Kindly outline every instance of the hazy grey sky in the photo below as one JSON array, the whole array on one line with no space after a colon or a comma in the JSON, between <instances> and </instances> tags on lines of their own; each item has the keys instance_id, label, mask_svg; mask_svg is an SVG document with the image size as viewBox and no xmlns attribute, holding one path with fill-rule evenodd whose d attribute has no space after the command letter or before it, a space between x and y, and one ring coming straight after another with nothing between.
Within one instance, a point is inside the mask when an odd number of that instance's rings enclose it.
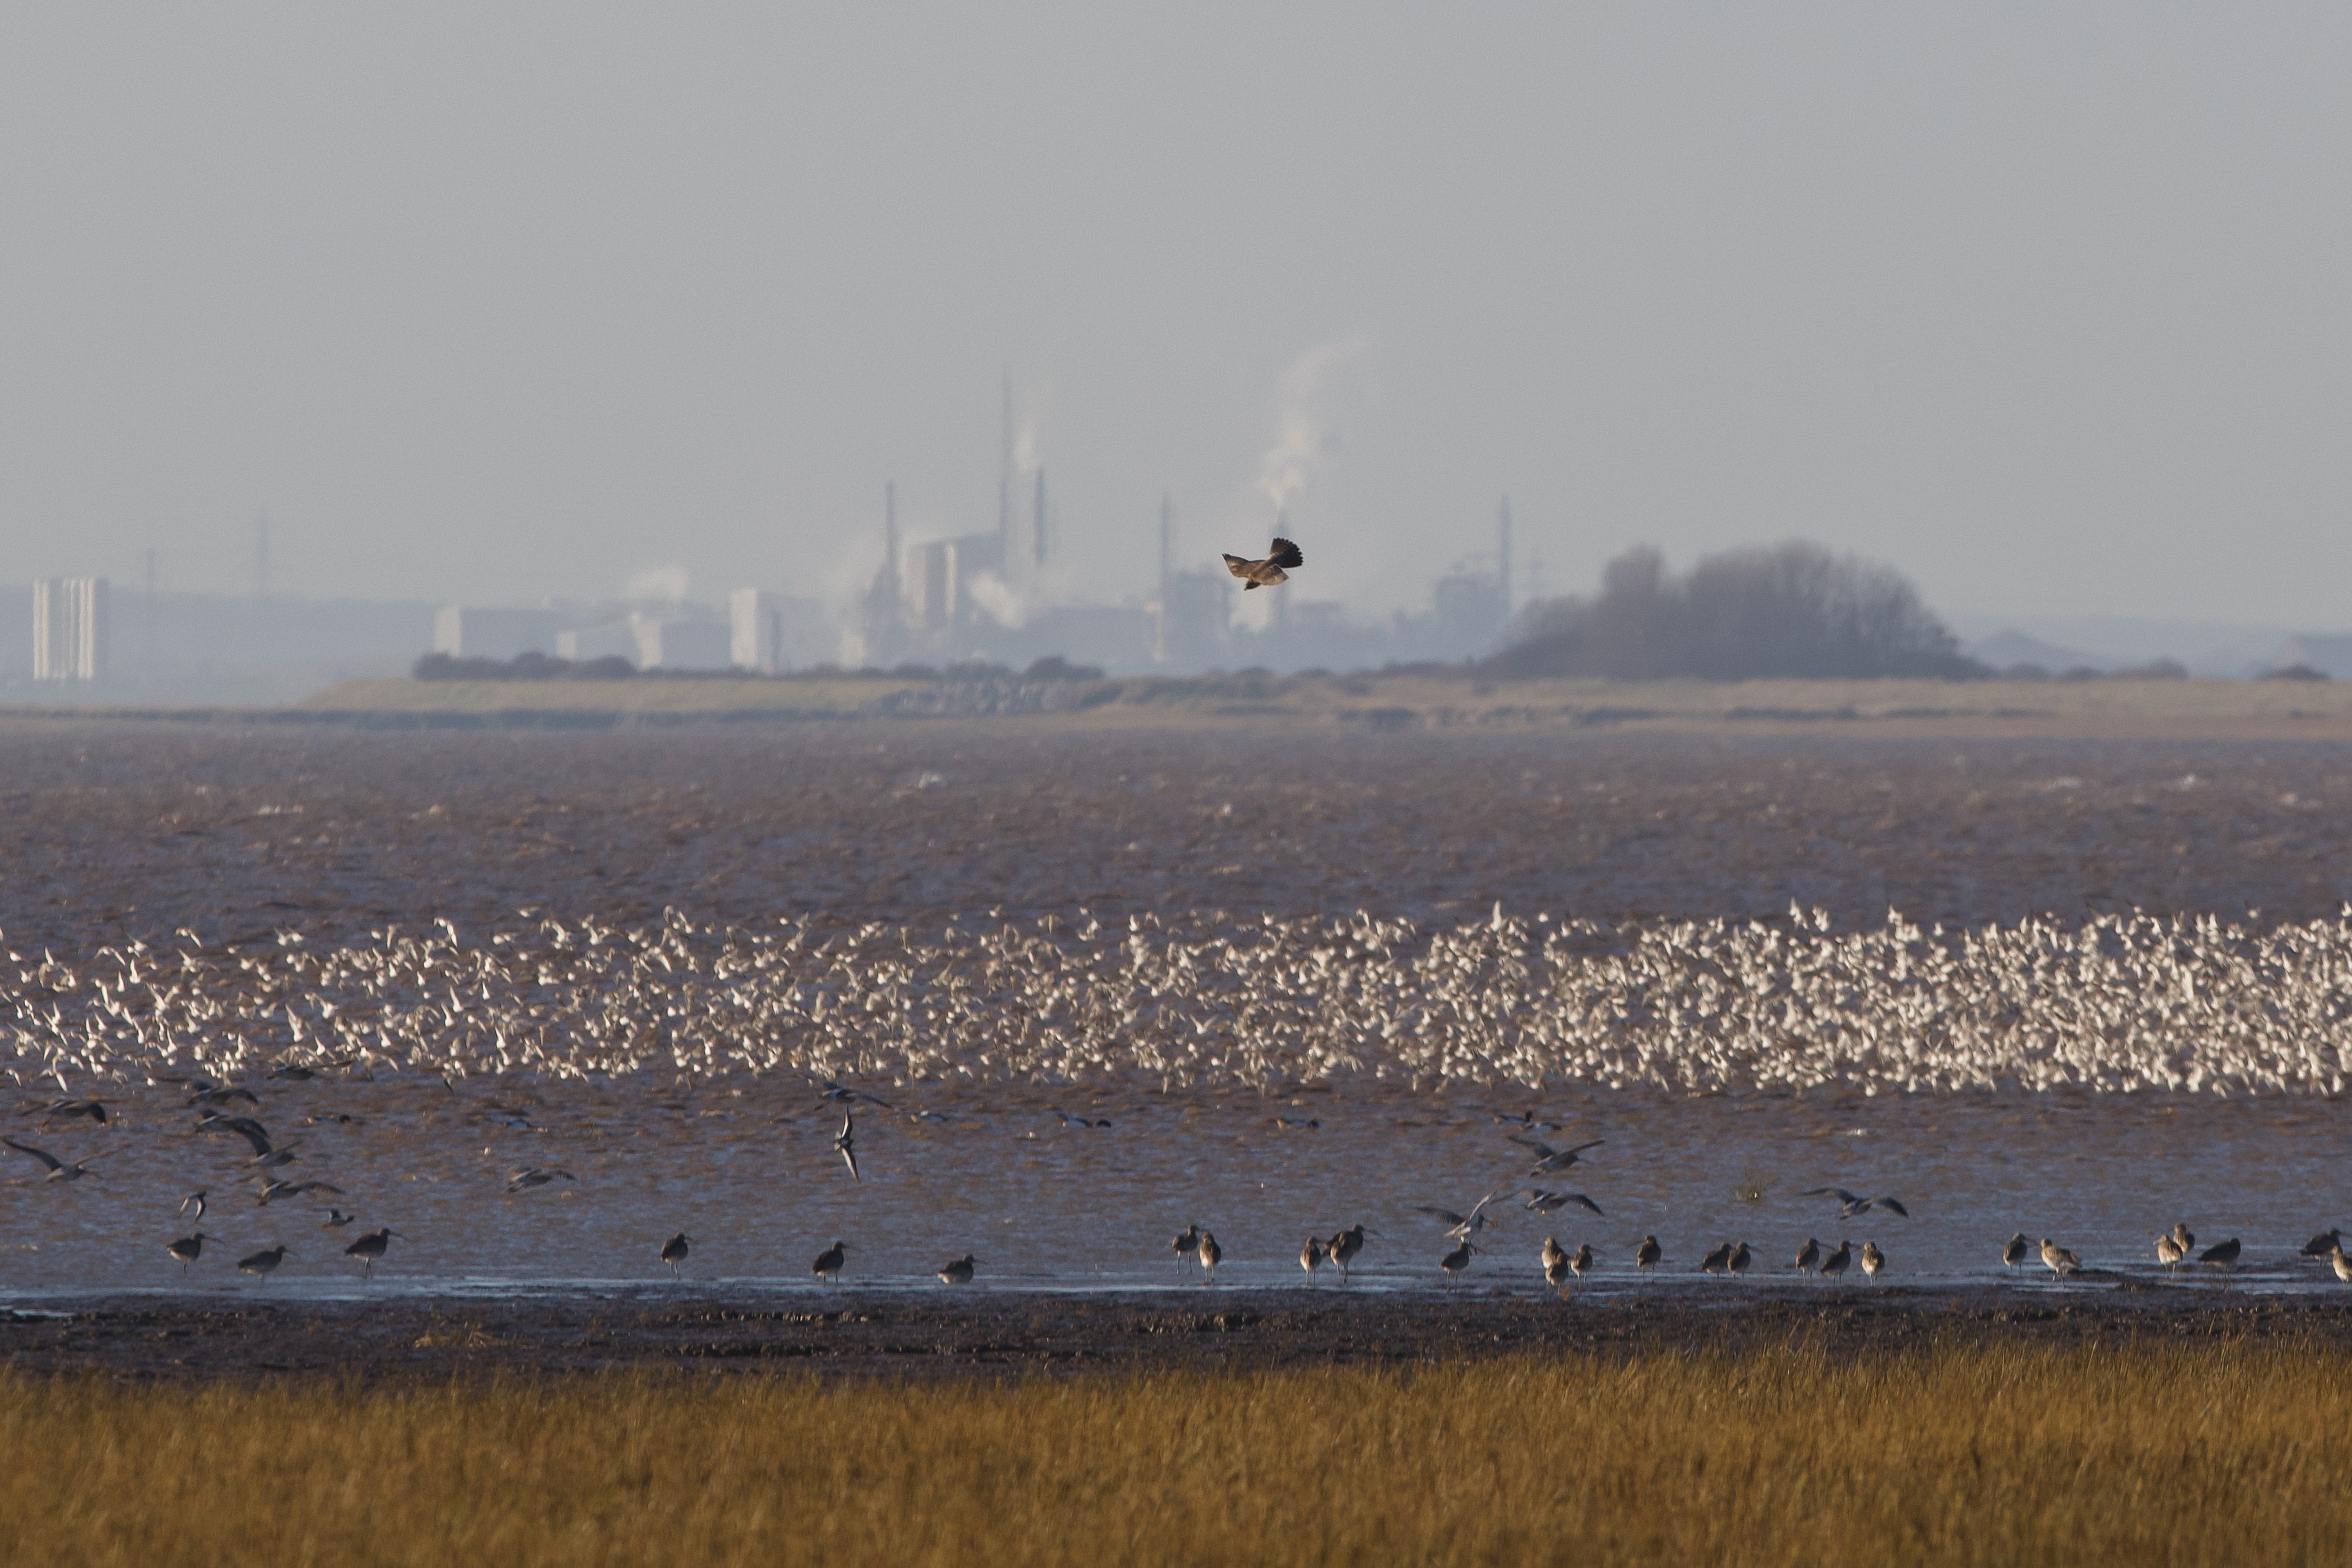
<instances>
[{"instance_id":1,"label":"hazy grey sky","mask_svg":"<svg viewBox=\"0 0 2352 1568\"><path fill-rule=\"evenodd\" d=\"M1377 608L1421 601L1433 571L1488 538L1505 492L1548 589L1580 587L1631 541L1694 553L1801 533L1895 563L1947 611L2090 611L2352 625L2352 19L2326 7L1214 6L16 6L0 41L0 580L93 570L130 580L155 548L167 588L244 587L257 510L276 520L278 582L295 592L498 599L615 593L643 570L683 565L701 594L744 583L844 587L872 570L885 479L914 533L993 526L1001 376L1013 376L1057 507L1065 557L1112 597L1148 586L1160 494L1173 493L1187 559L1264 542L1271 486L1292 486L1307 592Z\"/></svg>"}]
</instances>

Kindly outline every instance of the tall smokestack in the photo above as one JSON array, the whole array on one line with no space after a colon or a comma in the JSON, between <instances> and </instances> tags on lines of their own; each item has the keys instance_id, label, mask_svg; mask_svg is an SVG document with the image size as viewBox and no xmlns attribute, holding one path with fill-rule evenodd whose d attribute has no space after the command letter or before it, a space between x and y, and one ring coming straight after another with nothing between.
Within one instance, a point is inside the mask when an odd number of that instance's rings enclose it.
<instances>
[{"instance_id":1,"label":"tall smokestack","mask_svg":"<svg viewBox=\"0 0 2352 1568\"><path fill-rule=\"evenodd\" d=\"M1507 623L1512 609L1512 518L1508 498L1505 496L1500 504L1498 520L1498 540L1499 582L1505 618Z\"/></svg>"},{"instance_id":2,"label":"tall smokestack","mask_svg":"<svg viewBox=\"0 0 2352 1568\"><path fill-rule=\"evenodd\" d=\"M1160 520L1159 597L1162 604L1166 603L1171 573L1172 499L1164 493Z\"/></svg>"},{"instance_id":3,"label":"tall smokestack","mask_svg":"<svg viewBox=\"0 0 2352 1568\"><path fill-rule=\"evenodd\" d=\"M890 601L894 608L901 602L903 595L899 564L899 540L895 511L895 481L886 482L886 570Z\"/></svg>"},{"instance_id":4,"label":"tall smokestack","mask_svg":"<svg viewBox=\"0 0 2352 1568\"><path fill-rule=\"evenodd\" d=\"M269 526L268 517L264 515L257 518L254 574L255 598L258 600L267 598L269 589Z\"/></svg>"},{"instance_id":5,"label":"tall smokestack","mask_svg":"<svg viewBox=\"0 0 2352 1568\"><path fill-rule=\"evenodd\" d=\"M1003 422L1000 474L999 518L1000 559L1008 568L1014 556L1013 535L1013 499L1014 449L1014 412L1012 382L1008 372L1003 384Z\"/></svg>"},{"instance_id":6,"label":"tall smokestack","mask_svg":"<svg viewBox=\"0 0 2352 1568\"><path fill-rule=\"evenodd\" d=\"M1042 570L1047 559L1047 513L1045 472L1041 465L1036 475L1034 498L1034 557L1037 567Z\"/></svg>"}]
</instances>

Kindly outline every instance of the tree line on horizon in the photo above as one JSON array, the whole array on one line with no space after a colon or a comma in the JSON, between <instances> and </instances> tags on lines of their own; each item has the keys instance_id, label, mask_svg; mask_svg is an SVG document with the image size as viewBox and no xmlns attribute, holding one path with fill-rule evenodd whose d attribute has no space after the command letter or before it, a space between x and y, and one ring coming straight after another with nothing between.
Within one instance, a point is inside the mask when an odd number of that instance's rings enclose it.
<instances>
[{"instance_id":1,"label":"tree line on horizon","mask_svg":"<svg viewBox=\"0 0 2352 1568\"><path fill-rule=\"evenodd\" d=\"M1702 559L1678 577L1655 548L1637 546L1608 563L1599 594L1538 601L1520 613L1510 644L1486 663L1487 672L1501 676L1590 676L1633 680L1676 676L1709 679L1926 677L1980 679L1995 672L1962 653L1957 638L1896 570L1851 554L1841 556L1808 540L1734 549Z\"/></svg>"}]
</instances>

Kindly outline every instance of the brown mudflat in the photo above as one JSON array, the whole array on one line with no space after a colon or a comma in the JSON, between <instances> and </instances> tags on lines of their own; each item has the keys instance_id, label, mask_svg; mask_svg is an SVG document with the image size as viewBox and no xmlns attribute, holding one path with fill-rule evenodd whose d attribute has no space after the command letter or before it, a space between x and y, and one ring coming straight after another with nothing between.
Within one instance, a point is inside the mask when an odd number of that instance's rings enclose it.
<instances>
[{"instance_id":1,"label":"brown mudflat","mask_svg":"<svg viewBox=\"0 0 2352 1568\"><path fill-rule=\"evenodd\" d=\"M568 1374L604 1371L778 1373L962 1380L1053 1375L1396 1365L1533 1354L1579 1355L1813 1346L1835 1358L1955 1346L2281 1342L2352 1351L2352 1291L2343 1298L2263 1298L2204 1291L2129 1291L2036 1299L2032 1286L2011 1290L1881 1292L1847 1289L1834 1300L1570 1301L1506 1293L1428 1296L1215 1291L1081 1297L971 1292L933 1297L845 1290L823 1303L696 1294L464 1302L182 1304L118 1299L89 1302L58 1314L0 1314L0 1365L35 1374L89 1372L136 1378L197 1379L294 1374L379 1382L488 1373Z\"/></svg>"}]
</instances>

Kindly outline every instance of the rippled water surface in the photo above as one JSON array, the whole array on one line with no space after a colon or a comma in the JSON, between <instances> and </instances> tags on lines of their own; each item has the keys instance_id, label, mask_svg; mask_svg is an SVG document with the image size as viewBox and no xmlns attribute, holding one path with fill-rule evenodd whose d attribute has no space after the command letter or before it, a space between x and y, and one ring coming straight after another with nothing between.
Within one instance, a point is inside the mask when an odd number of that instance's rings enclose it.
<instances>
[{"instance_id":1,"label":"rippled water surface","mask_svg":"<svg viewBox=\"0 0 2352 1568\"><path fill-rule=\"evenodd\" d=\"M2130 909L2222 917L2254 934L2334 917L2352 888L2352 762L2339 747L2017 744L1746 745L1482 736L1319 739L1227 733L1075 735L915 727L428 736L38 724L0 730L0 1005L17 1103L9 1135L93 1166L67 1184L10 1150L0 1197L0 1289L19 1299L106 1288L289 1292L658 1285L663 1239L692 1233L691 1277L810 1291L809 1260L835 1236L850 1242L849 1283L916 1285L947 1257L976 1252L982 1288L1197 1288L1166 1244L1190 1220L1216 1230L1227 1284L1307 1288L1296 1257L1306 1234L1370 1224L1357 1288L1435 1288L1445 1223L1414 1211L1536 1182L1500 1113L1557 1122L1542 1141L1608 1140L1555 1185L1586 1193L1606 1215L1510 1213L1464 1287L1532 1288L1541 1237L1595 1246L1604 1291L1817 1288L1696 1278L1706 1247L1744 1238L1773 1271L1810 1236L1877 1239L1901 1284L1991 1280L2010 1232L2056 1236L2095 1269L2159 1283L2147 1233L2175 1221L2247 1243L2239 1289L2338 1289L2326 1270L2287 1260L2314 1230L2352 1221L2335 950L2312 946L2284 982L2217 940L2189 991L2152 979L2147 1017L2169 1019L2151 1071L2254 1037L2315 1064L2292 1092L1891 1092L1872 1064L1801 1089L1694 1093L1601 1086L1563 1055L1516 1074L1410 1056L1437 1029L1425 1007L1393 1040L1350 1045L1365 1070L1231 1050L1175 1074L1072 1056L1014 1058L924 1025L906 987L857 1011L718 1027L699 974L596 991L594 1010L532 973L444 995L405 972L392 1030L344 988L330 1017L299 958L436 941L472 954L503 933L690 929L804 932L809 947L870 928L908 943L1011 925L1060 943L1091 922L1114 957L1129 920L1200 932L1367 916L1430 937L1544 915L1630 931L1729 917L1793 936L1792 900L1844 931L1884 929L1888 907L1958 934L2054 914L2063 925ZM181 1077L247 1082L260 1103L232 1103L299 1156L278 1176L331 1181L356 1226L330 1230L308 1199L257 1205L243 1138L199 1132ZM1264 1016L1228 1007L1226 1042L1313 1032L1307 958ZM845 1075L891 1103L859 1108L856 1182L832 1148L839 1120L799 1070ZM163 1251L182 1195L204 1187L219 1248L185 1273ZM532 1006L566 1072L481 1054ZM675 1045L690 1015L742 1055L681 1073ZM1912 1215L1842 1221L1822 1185L1901 1197ZM350 1236L380 1224L402 1233L371 1284L340 1253ZM111 1123L42 1122L38 1107L65 1091L105 1100ZM281 1239L293 1254L267 1284L234 1272L236 1256ZM579 1178L509 1196L505 1177L520 1166L562 1166ZM1650 1231L1668 1248L1657 1281L1636 1280L1631 1250ZM346 1061L305 1082L266 1075L284 1061ZM968 998L974 1009L1029 1007L1015 986ZM207 970L181 985L165 958L186 951ZM2033 995L2070 1001L2063 972Z\"/></svg>"}]
</instances>

